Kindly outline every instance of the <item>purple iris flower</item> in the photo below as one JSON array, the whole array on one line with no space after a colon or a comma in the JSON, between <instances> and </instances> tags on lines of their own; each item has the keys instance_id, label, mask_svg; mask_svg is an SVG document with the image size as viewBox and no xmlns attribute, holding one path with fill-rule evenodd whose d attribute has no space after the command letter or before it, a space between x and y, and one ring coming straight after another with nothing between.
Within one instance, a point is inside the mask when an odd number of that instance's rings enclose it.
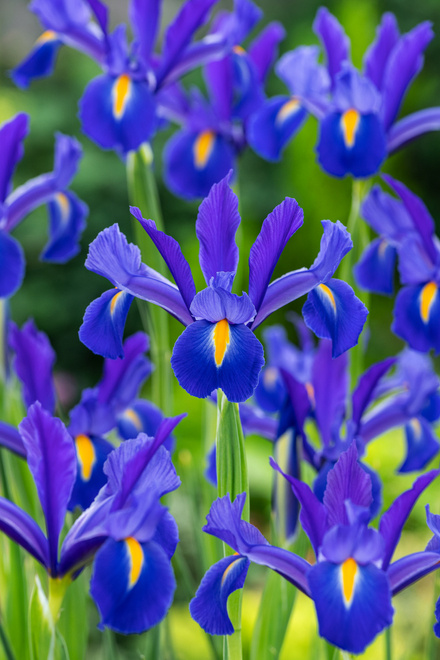
<instances>
[{"instance_id":1,"label":"purple iris flower","mask_svg":"<svg viewBox=\"0 0 440 660\"><path fill-rule=\"evenodd\" d=\"M13 79L20 87L26 87L32 79L51 73L56 55L61 44L72 46L92 57L103 68L103 73L89 83L80 102L79 114L84 132L103 149L115 149L125 155L128 151L138 149L142 143L150 141L158 127L160 116L160 94L185 73L210 59L222 56L228 47L225 41L212 34L192 44L194 33L208 20L212 7L219 0L187 0L165 32L162 55L155 54L154 49L160 22L161 0L131 0L129 10L130 23L135 38L130 47L127 43L125 24L119 26L110 34L108 30L108 8L99 0L34 0L30 7L38 16L46 29L27 59L12 72Z\"/></svg>"},{"instance_id":2,"label":"purple iris flower","mask_svg":"<svg viewBox=\"0 0 440 660\"><path fill-rule=\"evenodd\" d=\"M276 571L314 601L320 634L331 643L351 653L361 653L383 629L391 625L393 617L392 596L435 569L439 567L439 534L436 530L437 544L431 542L426 549L392 562L402 529L416 501L423 491L439 475L439 470L434 470L418 478L411 489L400 495L380 519L378 531L368 526L371 519L370 509L373 499L371 478L359 465L356 447L354 443L340 457L329 473L323 503L316 497L307 485L292 477L286 476L295 495L301 503L301 523L313 547L316 563L312 564L288 550L270 545L257 528L241 519L246 493L240 494L232 504L229 495L214 501L204 531L220 539L234 550L235 554L224 558L208 570L190 606L191 615L207 633L227 635L234 632L227 611L227 600L230 594L243 586L251 561ZM272 461L272 466L279 471L277 464ZM432 521L428 518L428 523L433 530Z\"/></svg>"},{"instance_id":3,"label":"purple iris flower","mask_svg":"<svg viewBox=\"0 0 440 660\"><path fill-rule=\"evenodd\" d=\"M207 101L196 88L188 96L178 89L168 101L170 117L184 126L166 143L164 154L164 176L167 186L177 195L189 199L207 196L212 185L224 177L235 164L236 158L246 146L246 130L249 117L264 101L264 83L270 68L277 55L277 45L284 36L283 26L275 22L270 24L254 39L246 50L241 45L255 25L261 19L262 13L250 0L235 0L234 13L223 12L217 17L211 35L229 40L233 45L231 52L222 59L208 63L204 68L204 75L209 94Z\"/></svg>"},{"instance_id":4,"label":"purple iris flower","mask_svg":"<svg viewBox=\"0 0 440 660\"><path fill-rule=\"evenodd\" d=\"M366 53L362 74L355 69L350 60L350 43L342 27L334 16L324 6L318 10L313 29L320 39L326 56L326 66L318 65L316 47L301 47L283 56L277 67L277 72L289 88L292 95L290 99L273 100L254 117L251 132L251 143L258 153L270 159L278 160L282 149L300 126L308 111L319 119L319 134L317 148L318 161L326 172L338 178L350 174L356 178L366 178L376 173L388 156L421 134L440 129L440 108L428 108L396 121L405 95L411 83L423 66L423 52L433 37L430 21L421 23L408 33L400 36L395 16L390 13L384 14L375 40Z\"/></svg>"},{"instance_id":5,"label":"purple iris flower","mask_svg":"<svg viewBox=\"0 0 440 660\"><path fill-rule=\"evenodd\" d=\"M60 537L76 477L77 461L73 439L59 419L53 417L37 402L31 406L19 429L46 523L46 534L27 513L5 498L0 498L0 529L33 556L47 571L51 579L76 578L86 565L93 563L91 594L101 614L100 626L107 626L123 633L139 633L157 624L165 615L172 602L175 582L170 561L178 541L176 522L159 501L161 496L176 489L180 483L166 449L161 445L183 416L164 420L154 439L141 433L137 438L124 443L109 456L105 465L106 483L91 506L75 521L58 551Z\"/></svg>"},{"instance_id":6,"label":"purple iris flower","mask_svg":"<svg viewBox=\"0 0 440 660\"><path fill-rule=\"evenodd\" d=\"M33 210L43 204L48 204L49 222L49 239L40 256L41 260L59 263L64 263L78 253L79 249L78 241L85 226L85 221L88 211L87 206L73 193L67 189L77 170L82 153L79 143L73 138L60 134L56 135L54 171L29 180L21 186L11 191L13 174L16 166L23 156L23 142L28 133L29 116L21 112L12 119L0 126L0 143L2 147L2 157L0 167L0 297L11 297L20 287L25 272L25 261L22 247L10 234L19 223Z\"/></svg>"},{"instance_id":7,"label":"purple iris flower","mask_svg":"<svg viewBox=\"0 0 440 660\"><path fill-rule=\"evenodd\" d=\"M125 359L105 360L103 377L96 387L82 391L81 402L71 410L68 430L73 440L77 458L77 474L69 505L69 510L88 508L106 481L103 466L114 445L105 438L110 432L117 430L120 439L125 440L136 438L141 432L153 437L163 420L163 414L153 403L139 397L139 391L154 367L145 355L149 345L148 336L140 332L125 340ZM20 331L12 322L9 333L9 343L14 352L13 368L22 385L24 402L27 408L37 401L52 415L55 410L55 392L52 369L56 357L48 338L43 332L39 332L32 321L28 321ZM24 458L26 454L19 432L9 424L0 423L0 443ZM165 447L171 451L174 441L171 435L165 442Z\"/></svg>"},{"instance_id":8,"label":"purple iris flower","mask_svg":"<svg viewBox=\"0 0 440 660\"><path fill-rule=\"evenodd\" d=\"M380 293L391 294L393 290L394 265L397 257L401 283L404 285L396 297L392 330L409 344L415 350L426 352L433 348L436 354L440 352L440 255L439 240L435 233L434 221L421 199L402 184L388 176L383 177L400 199L393 198L375 185L362 206L362 215L366 220L380 235L365 251L355 269L355 275L360 286L365 289Z\"/></svg>"},{"instance_id":9,"label":"purple iris flower","mask_svg":"<svg viewBox=\"0 0 440 660\"><path fill-rule=\"evenodd\" d=\"M262 346L253 332L272 312L302 295L309 293L304 309L306 323L320 336L332 338L333 355L338 355L356 343L368 312L347 284L331 278L341 259L353 246L345 228L338 222L323 221L324 232L319 253L312 267L291 272L269 283L279 257L288 241L303 222L303 213L294 199L286 198L264 221L260 233L251 249L249 260L249 294L235 295L231 291L239 257L234 237L240 222L237 198L228 185L229 176L214 186L200 207L195 231L200 242L199 261L208 287L197 294L191 271L176 240L157 230L154 221L143 219L138 208L131 209L162 255L177 285L142 263L139 248L127 242L116 224L101 232L90 246L86 267L110 280L115 289L106 292L87 308L79 337L92 351L113 358L123 354L121 337L129 305L134 296L158 305L178 319L186 328L174 346L171 364L181 386L194 396L205 397L220 387L230 401L241 402L253 395L264 360Z\"/></svg>"}]
</instances>

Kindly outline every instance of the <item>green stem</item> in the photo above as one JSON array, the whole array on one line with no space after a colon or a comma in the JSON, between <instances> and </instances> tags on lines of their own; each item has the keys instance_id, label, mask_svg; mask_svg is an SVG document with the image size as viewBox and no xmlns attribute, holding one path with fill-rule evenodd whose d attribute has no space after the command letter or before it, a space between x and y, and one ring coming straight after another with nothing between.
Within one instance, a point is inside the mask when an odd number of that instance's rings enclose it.
<instances>
[{"instance_id":1,"label":"green stem","mask_svg":"<svg viewBox=\"0 0 440 660\"><path fill-rule=\"evenodd\" d=\"M0 298L0 386L6 390L6 333L7 311L7 299L3 298ZM6 391L1 394L5 395Z\"/></svg>"},{"instance_id":2,"label":"green stem","mask_svg":"<svg viewBox=\"0 0 440 660\"><path fill-rule=\"evenodd\" d=\"M390 625L385 631L385 654L386 660L392 660L392 629Z\"/></svg>"},{"instance_id":3,"label":"green stem","mask_svg":"<svg viewBox=\"0 0 440 660\"><path fill-rule=\"evenodd\" d=\"M151 379L151 399L166 414L170 414L172 409L172 387L170 361L171 354L170 349L168 314L163 310L151 304L146 312L144 302L139 302L140 315L145 331L150 335L151 349L151 356L155 366ZM153 167L153 155L149 145L145 145L137 151L129 152L126 165L128 190L130 203L140 208L143 217L154 220L158 229L163 230L164 226ZM165 264L156 248L140 224L136 220L135 231L135 240L141 251L143 262L163 275L167 274Z\"/></svg>"},{"instance_id":4,"label":"green stem","mask_svg":"<svg viewBox=\"0 0 440 660\"><path fill-rule=\"evenodd\" d=\"M59 617L62 603L67 589L71 581L70 574L62 578L49 578L49 597L48 599L49 607L55 626Z\"/></svg>"}]
</instances>

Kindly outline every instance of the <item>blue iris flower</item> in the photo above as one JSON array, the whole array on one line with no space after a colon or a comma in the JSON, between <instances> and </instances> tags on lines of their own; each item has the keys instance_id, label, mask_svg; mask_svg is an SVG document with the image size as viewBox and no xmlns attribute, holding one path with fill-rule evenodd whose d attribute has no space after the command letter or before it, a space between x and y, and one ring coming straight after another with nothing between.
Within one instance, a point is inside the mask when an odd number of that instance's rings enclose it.
<instances>
[{"instance_id":1,"label":"blue iris flower","mask_svg":"<svg viewBox=\"0 0 440 660\"><path fill-rule=\"evenodd\" d=\"M54 170L30 180L14 190L11 190L13 173L17 164L23 156L23 141L28 133L29 118L27 114L21 113L0 126L0 143L2 147L2 155L0 167L0 299L12 296L21 285L25 269L25 260L21 245L10 234L21 221L33 210L43 204L47 204L49 216L49 239L40 256L41 260L59 263L64 263L78 253L80 236L85 226L85 219L88 213L88 208L75 194L67 189L77 170L83 151L76 139L60 134L56 135Z\"/></svg>"},{"instance_id":2,"label":"blue iris flower","mask_svg":"<svg viewBox=\"0 0 440 660\"><path fill-rule=\"evenodd\" d=\"M184 126L166 143L164 154L164 176L167 186L179 196L190 199L207 195L212 185L224 177L235 164L236 159L246 146L246 132L249 118L264 100L264 83L270 68L277 55L277 45L284 35L283 27L277 23L271 23L244 49L241 44L261 17L262 13L250 0L236 0L233 13L223 12L216 19L211 35L217 38L228 38L233 45L230 53L222 59L210 62L203 69L204 76L210 99L205 99L196 88L188 95L175 86L169 95L162 97L165 113Z\"/></svg>"},{"instance_id":3,"label":"blue iris flower","mask_svg":"<svg viewBox=\"0 0 440 660\"><path fill-rule=\"evenodd\" d=\"M246 493L240 494L232 503L229 495L214 501L204 531L220 539L234 550L235 554L226 557L209 569L190 605L191 615L205 631L211 634L229 635L235 632L226 610L229 594L243 586L251 562L265 566L277 572L314 601L320 635L332 644L351 653L361 653L383 629L391 625L393 618L392 596L439 567L439 516L428 515L428 523L435 536L425 550L392 561L402 529L416 501L424 490L439 474L439 470L434 470L418 478L411 489L400 495L380 519L378 531L369 526L373 497L371 477L359 466L356 447L354 443L340 457L328 476L326 489L322 503L307 485L292 477L285 476L301 505L300 521L310 541L317 561L313 564L286 549L270 545L257 528L241 519ZM272 466L280 472L278 465L272 461Z\"/></svg>"},{"instance_id":4,"label":"blue iris flower","mask_svg":"<svg viewBox=\"0 0 440 660\"><path fill-rule=\"evenodd\" d=\"M324 233L319 254L310 269L303 268L289 273L270 283L278 258L291 237L302 224L303 214L295 199L287 198L264 220L260 233L250 251L249 264L249 294L236 295L231 291L239 256L234 237L240 222L237 197L229 188L229 175L211 188L210 193L200 206L196 229L200 244L199 261L208 287L197 294L190 268L176 240L157 230L153 220L144 220L138 208L131 208L133 213L159 250L175 280L174 284L141 262L140 250L128 242L116 225L102 231L90 246L86 267L110 280L115 288L105 293L87 308L79 337L93 352L114 358L123 354L122 333L129 306L134 296L161 306L187 327L175 344L171 360L172 367L179 382L191 395L206 397L220 387L230 401L243 402L253 394L264 360L262 346L253 332L271 313L302 295L309 294L304 310L306 322L318 335L332 339L334 357L356 344L368 312L347 284L332 277L342 258L352 247L350 236L340 222L323 221Z\"/></svg>"},{"instance_id":5,"label":"blue iris flower","mask_svg":"<svg viewBox=\"0 0 440 660\"><path fill-rule=\"evenodd\" d=\"M390 13L384 14L375 40L365 55L363 73L357 72L350 60L350 43L342 27L334 16L324 6L318 10L313 29L322 43L327 65L318 64L319 50L315 47L301 47L284 55L276 66L277 73L289 88L290 97L278 97L268 102L252 119L249 129L249 140L254 149L264 157L273 160L279 159L282 150L300 127L309 113L317 117L319 124L319 135L316 149L319 163L326 172L336 177L342 177L349 174L356 178L365 178L377 173L386 157L423 133L440 129L440 108L428 108L396 121L405 95L411 83L423 66L423 53L433 36L430 22L422 23L406 34L400 35L395 17Z\"/></svg>"},{"instance_id":6,"label":"blue iris flower","mask_svg":"<svg viewBox=\"0 0 440 660\"><path fill-rule=\"evenodd\" d=\"M160 96L185 73L210 59L222 56L229 48L227 40L214 35L192 42L195 32L208 20L212 7L219 0L187 0L165 32L161 56L154 52L160 22L161 0L131 0L128 14L135 41L128 47L125 25L119 25L111 34L108 29L108 8L99 0L34 0L30 8L38 15L46 30L36 43L29 56L11 74L17 85L27 87L32 79L51 74L60 45L65 44L86 53L102 67L103 73L88 84L80 103L79 115L84 132L103 149L115 149L124 155L129 151L138 149L142 143L150 141L160 123Z\"/></svg>"}]
</instances>

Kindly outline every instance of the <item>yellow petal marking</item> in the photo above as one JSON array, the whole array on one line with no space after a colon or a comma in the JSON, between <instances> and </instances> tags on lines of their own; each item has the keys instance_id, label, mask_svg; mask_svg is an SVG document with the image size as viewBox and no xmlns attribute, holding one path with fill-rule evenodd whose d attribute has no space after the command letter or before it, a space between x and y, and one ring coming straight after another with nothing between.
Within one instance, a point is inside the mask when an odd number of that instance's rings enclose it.
<instances>
[{"instance_id":1,"label":"yellow petal marking","mask_svg":"<svg viewBox=\"0 0 440 660\"><path fill-rule=\"evenodd\" d=\"M214 329L213 336L213 340L215 348L215 360L217 367L221 366L228 346L230 341L230 334L228 321L225 318L216 324Z\"/></svg>"},{"instance_id":2,"label":"yellow petal marking","mask_svg":"<svg viewBox=\"0 0 440 660\"><path fill-rule=\"evenodd\" d=\"M324 284L319 284L318 287L328 298L335 312L336 312L336 304L335 299L333 293L329 287Z\"/></svg>"},{"instance_id":3,"label":"yellow petal marking","mask_svg":"<svg viewBox=\"0 0 440 660\"><path fill-rule=\"evenodd\" d=\"M122 291L118 291L113 297L110 304L110 314L113 315L118 301L123 292Z\"/></svg>"},{"instance_id":4,"label":"yellow petal marking","mask_svg":"<svg viewBox=\"0 0 440 660\"><path fill-rule=\"evenodd\" d=\"M69 214L69 207L70 209L69 201L65 193L58 192L55 196L56 203L60 206L61 218L62 222L66 222L68 218Z\"/></svg>"},{"instance_id":5,"label":"yellow petal marking","mask_svg":"<svg viewBox=\"0 0 440 660\"><path fill-rule=\"evenodd\" d=\"M278 370L276 368L272 367L268 367L264 370L263 374L263 378L264 384L267 388L272 389L275 385L277 381L278 374Z\"/></svg>"},{"instance_id":6,"label":"yellow petal marking","mask_svg":"<svg viewBox=\"0 0 440 660\"><path fill-rule=\"evenodd\" d=\"M142 569L144 558L143 552L142 548L140 544L135 538L131 537L127 537L125 540L126 545L130 561L129 588L131 588L135 585L139 578Z\"/></svg>"},{"instance_id":7,"label":"yellow petal marking","mask_svg":"<svg viewBox=\"0 0 440 660\"><path fill-rule=\"evenodd\" d=\"M287 119L289 118L299 110L301 106L300 102L297 98L293 97L281 106L276 116L275 123L279 125L283 123Z\"/></svg>"},{"instance_id":8,"label":"yellow petal marking","mask_svg":"<svg viewBox=\"0 0 440 660\"><path fill-rule=\"evenodd\" d=\"M429 319L431 308L437 294L437 287L436 283L431 281L424 286L421 292L420 297L420 311L421 317L424 323L427 323Z\"/></svg>"},{"instance_id":9,"label":"yellow petal marking","mask_svg":"<svg viewBox=\"0 0 440 660\"><path fill-rule=\"evenodd\" d=\"M418 418L415 417L410 420L410 426L411 426L415 436L415 439L418 440L421 438L422 432L422 427L420 422Z\"/></svg>"},{"instance_id":10,"label":"yellow petal marking","mask_svg":"<svg viewBox=\"0 0 440 660\"><path fill-rule=\"evenodd\" d=\"M94 465L96 461L96 453L93 444L88 436L83 434L75 436L75 441L76 451L81 473L81 477L83 481L87 481L90 479Z\"/></svg>"},{"instance_id":11,"label":"yellow petal marking","mask_svg":"<svg viewBox=\"0 0 440 660\"><path fill-rule=\"evenodd\" d=\"M132 82L128 74L121 74L116 80L113 86L112 92L113 104L113 115L119 120L123 114L130 95Z\"/></svg>"},{"instance_id":12,"label":"yellow petal marking","mask_svg":"<svg viewBox=\"0 0 440 660\"><path fill-rule=\"evenodd\" d=\"M57 33L52 30L48 30L44 32L40 35L40 37L36 40L36 44L41 45L50 41L57 39Z\"/></svg>"},{"instance_id":13,"label":"yellow petal marking","mask_svg":"<svg viewBox=\"0 0 440 660\"><path fill-rule=\"evenodd\" d=\"M315 406L315 392L312 383L306 381L305 386L305 387L310 403L313 409Z\"/></svg>"},{"instance_id":14,"label":"yellow petal marking","mask_svg":"<svg viewBox=\"0 0 440 660\"><path fill-rule=\"evenodd\" d=\"M352 108L343 113L341 120L341 124L344 138L345 145L350 148L354 145L356 134L359 125L360 119L360 114L354 109Z\"/></svg>"},{"instance_id":15,"label":"yellow petal marking","mask_svg":"<svg viewBox=\"0 0 440 660\"><path fill-rule=\"evenodd\" d=\"M203 169L206 165L211 155L214 146L215 138L215 133L209 129L200 133L194 143L193 148L193 152L195 167L198 169Z\"/></svg>"},{"instance_id":16,"label":"yellow petal marking","mask_svg":"<svg viewBox=\"0 0 440 660\"><path fill-rule=\"evenodd\" d=\"M136 411L131 408L127 409L126 409L124 413L124 417L128 418L133 424L138 431L142 431L142 422L139 416L136 412Z\"/></svg>"},{"instance_id":17,"label":"yellow petal marking","mask_svg":"<svg viewBox=\"0 0 440 660\"><path fill-rule=\"evenodd\" d=\"M353 596L356 574L357 576L358 569L356 561L350 557L341 565L342 580L343 594L346 605L350 604Z\"/></svg>"},{"instance_id":18,"label":"yellow petal marking","mask_svg":"<svg viewBox=\"0 0 440 660\"><path fill-rule=\"evenodd\" d=\"M221 582L221 586L223 586L225 580L228 574L232 568L236 563L238 561L242 558L240 557L238 557L238 558L231 562L225 570L222 577ZM234 555L238 555L240 553L234 552Z\"/></svg>"},{"instance_id":19,"label":"yellow petal marking","mask_svg":"<svg viewBox=\"0 0 440 660\"><path fill-rule=\"evenodd\" d=\"M240 55L245 55L246 53L245 49L241 46L239 45L235 45L232 49L235 54Z\"/></svg>"}]
</instances>

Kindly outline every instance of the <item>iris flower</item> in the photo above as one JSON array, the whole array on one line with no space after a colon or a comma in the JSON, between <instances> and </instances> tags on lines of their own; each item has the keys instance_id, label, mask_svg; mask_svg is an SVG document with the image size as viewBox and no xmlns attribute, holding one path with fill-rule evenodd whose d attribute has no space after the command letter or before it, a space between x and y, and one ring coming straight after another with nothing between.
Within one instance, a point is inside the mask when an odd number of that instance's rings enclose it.
<instances>
[{"instance_id":1,"label":"iris flower","mask_svg":"<svg viewBox=\"0 0 440 660\"><path fill-rule=\"evenodd\" d=\"M182 417L164 420L154 439L141 433L137 438L124 443L109 456L105 465L106 483L91 506L75 521L58 550L60 537L76 476L77 462L73 439L59 419L53 417L37 402L31 406L19 429L46 523L46 534L27 513L5 498L0 497L0 529L29 553L46 569L50 579L68 582L78 576L86 565L93 563L90 587L101 616L100 627L107 626L123 633L139 633L157 624L165 615L172 602L175 582L170 561L178 541L176 522L159 501L162 495L176 489L180 483L166 449L160 446Z\"/></svg>"},{"instance_id":2,"label":"iris flower","mask_svg":"<svg viewBox=\"0 0 440 660\"><path fill-rule=\"evenodd\" d=\"M123 154L139 148L142 143L150 141L158 126L160 115L160 93L191 69L224 53L226 48L225 42L209 36L192 44L194 33L208 20L211 9L217 0L187 0L165 32L162 54L157 56L154 49L160 22L161 0L130 0L129 14L134 40L129 48L127 42L125 25L119 25L111 34L108 29L108 8L99 0L34 0L30 7L39 17L46 30L37 41L29 56L12 73L13 80L21 87L27 87L31 79L51 74L58 49L63 44L71 46L92 57L103 68L103 73L88 84L81 100L79 115L84 132L103 149L115 149Z\"/></svg>"},{"instance_id":3,"label":"iris flower","mask_svg":"<svg viewBox=\"0 0 440 660\"><path fill-rule=\"evenodd\" d=\"M143 355L148 348L148 336L140 332L125 340L125 359L105 360L103 377L96 387L83 390L80 402L70 412L70 422L67 428L73 440L77 458L77 476L69 503L69 510L88 508L106 481L103 466L114 445L105 438L115 429L120 439L125 440L137 437L140 432L153 437L163 419L163 413L149 401L139 398L139 391L153 368L151 362ZM21 330L11 323L9 334L9 343L14 352L13 368L22 385L24 403L27 408L37 401L52 415L55 410L55 391L52 369L56 357L47 336L38 330L32 321L28 321ZM0 443L25 459L26 452L17 429L0 421ZM167 449L172 449L173 439L171 435L164 444Z\"/></svg>"},{"instance_id":4,"label":"iris flower","mask_svg":"<svg viewBox=\"0 0 440 660\"><path fill-rule=\"evenodd\" d=\"M438 238L435 234L435 223L421 199L402 184L386 175L384 179L401 200L394 198L375 185L362 207L362 214L365 219L380 235L365 251L355 269L355 275L360 287L379 293L391 294L393 290L394 265L398 255L399 276L403 287L396 297L392 330L409 344L415 350L426 352L433 348L436 353L440 353L440 298L439 294L440 280L440 252Z\"/></svg>"},{"instance_id":5,"label":"iris flower","mask_svg":"<svg viewBox=\"0 0 440 660\"><path fill-rule=\"evenodd\" d=\"M223 12L217 17L211 34L228 39L233 45L231 52L222 59L208 63L203 70L210 100L205 99L196 88L188 95L178 89L169 100L170 118L182 124L182 128L166 144L164 154L164 176L167 186L176 194L185 198L206 197L212 185L225 176L234 165L236 158L246 146L246 129L249 118L264 100L264 83L270 68L277 55L277 45L284 35L283 26L274 22L269 24L250 44L246 51L241 45L263 14L250 0L235 0L234 13Z\"/></svg>"},{"instance_id":6,"label":"iris flower","mask_svg":"<svg viewBox=\"0 0 440 660\"><path fill-rule=\"evenodd\" d=\"M234 550L235 554L225 557L207 571L190 606L191 615L207 633L226 635L234 631L227 612L227 600L230 594L243 586L251 562L266 566L279 573L314 601L321 636L332 644L352 653L361 653L381 631L392 624L393 617L392 596L440 566L439 535L436 529L437 543L431 542L425 550L391 561L403 527L416 501L423 491L439 475L439 470L434 470L418 478L411 489L400 495L380 519L378 531L368 526L372 517L370 508L373 500L371 478L358 464L355 443L340 457L328 475L323 502L319 501L307 485L292 477L286 477L301 505L300 521L313 547L316 560L314 564L287 550L270 545L257 528L241 519L246 493L237 496L232 504L229 495L214 501L204 531L220 539ZM434 524L428 515L428 523L433 531ZM278 466L272 461L273 468L279 470Z\"/></svg>"},{"instance_id":7,"label":"iris flower","mask_svg":"<svg viewBox=\"0 0 440 660\"><path fill-rule=\"evenodd\" d=\"M411 83L423 66L423 53L433 36L430 22L423 22L406 34L400 35L395 16L390 13L384 14L375 39L365 55L362 73L355 69L350 60L350 42L338 20L324 7L318 10L313 28L321 41L326 59L326 67L317 63L317 47L302 47L284 55L277 66L277 72L289 88L292 97L273 100L254 117L250 132L250 142L258 153L270 159L277 160L282 150L302 123L308 112L316 116L319 121L319 135L316 149L319 163L326 172L339 178L349 174L356 178L366 178L376 173L388 156L421 134L440 129L440 108L430 108L419 111L397 121L401 105Z\"/></svg>"},{"instance_id":8,"label":"iris flower","mask_svg":"<svg viewBox=\"0 0 440 660\"><path fill-rule=\"evenodd\" d=\"M231 292L239 256L234 237L240 222L237 198L228 185L229 175L211 189L210 193L201 205L196 225L196 233L200 243L199 261L208 287L197 294L190 268L176 240L157 230L154 221L143 219L138 208L131 209L162 255L176 283L171 282L141 262L140 250L128 242L116 224L102 231L90 246L86 267L110 280L115 288L106 292L87 308L79 339L95 352L112 358L122 354L121 336L129 306L134 296L161 306L187 327L174 346L171 364L180 385L193 396L208 397L214 389L221 388L230 401L242 402L251 396L257 384L260 370L264 363L262 346L253 332L272 312L302 295L310 293L304 308L305 321L319 335L333 338L333 355L341 353L356 343L368 313L347 283L331 278L341 259L353 246L345 228L338 222L323 221L324 232L319 253L312 267L291 272L269 283L278 259L288 241L303 222L303 214L295 199L287 198L264 220L260 233L250 251L249 264L249 294L236 295Z\"/></svg>"},{"instance_id":9,"label":"iris flower","mask_svg":"<svg viewBox=\"0 0 440 660\"><path fill-rule=\"evenodd\" d=\"M19 223L33 210L43 204L48 204L49 222L49 240L40 256L42 260L63 264L79 251L78 241L85 226L85 221L88 211L87 206L73 193L67 189L77 170L82 153L79 143L73 138L60 134L56 136L54 171L29 180L11 192L12 177L16 166L23 156L23 141L28 133L29 117L22 112L12 119L0 126L0 143L2 147L2 155L0 169L0 298L12 296L20 286L24 275L25 261L21 245L10 234Z\"/></svg>"}]
</instances>

